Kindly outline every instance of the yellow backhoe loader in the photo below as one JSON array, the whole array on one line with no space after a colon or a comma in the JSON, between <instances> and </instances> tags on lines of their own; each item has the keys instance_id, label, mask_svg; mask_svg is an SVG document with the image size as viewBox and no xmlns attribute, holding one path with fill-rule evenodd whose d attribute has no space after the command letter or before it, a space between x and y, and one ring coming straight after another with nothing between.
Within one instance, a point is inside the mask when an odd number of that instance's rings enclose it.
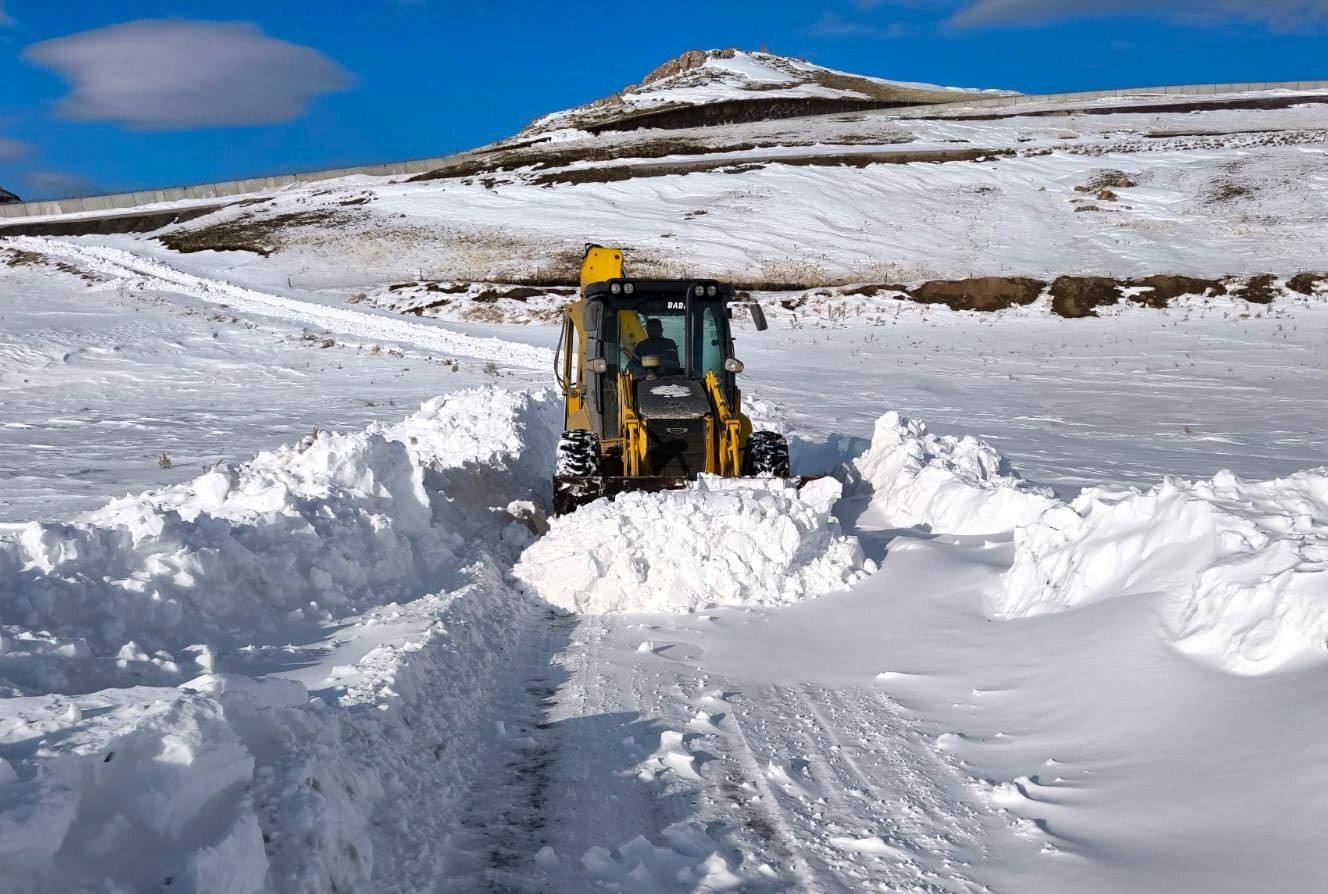
<instances>
[{"instance_id":1,"label":"yellow backhoe loader","mask_svg":"<svg viewBox=\"0 0 1328 894\"><path fill-rule=\"evenodd\" d=\"M592 500L632 490L654 491L681 488L702 473L724 476L790 476L788 445L779 433L752 430L752 423L741 411L741 393L735 380L744 365L734 357L729 323L733 310L746 306L758 331L768 327L757 303L737 300L732 287L710 279L684 280L635 279L625 276L622 249L589 245L582 262L580 298L565 309L555 364L558 381L565 399L565 429L559 443L554 478L555 513L564 514Z\"/></svg>"}]
</instances>

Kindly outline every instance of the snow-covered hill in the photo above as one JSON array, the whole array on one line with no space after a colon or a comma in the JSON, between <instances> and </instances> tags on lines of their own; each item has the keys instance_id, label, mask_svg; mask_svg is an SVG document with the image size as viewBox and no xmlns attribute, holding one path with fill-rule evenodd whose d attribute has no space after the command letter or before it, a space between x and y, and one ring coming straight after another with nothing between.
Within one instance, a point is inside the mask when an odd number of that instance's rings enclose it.
<instances>
[{"instance_id":1,"label":"snow-covered hill","mask_svg":"<svg viewBox=\"0 0 1328 894\"><path fill-rule=\"evenodd\" d=\"M0 204L16 203L21 201L20 197L13 193L6 190L2 187L0 187Z\"/></svg>"},{"instance_id":2,"label":"snow-covered hill","mask_svg":"<svg viewBox=\"0 0 1328 894\"><path fill-rule=\"evenodd\" d=\"M566 129L595 132L656 127L676 128L686 122L750 121L813 114L860 111L865 108L951 102L984 93L998 96L1004 91L978 91L872 78L829 69L805 61L762 52L730 50L692 50L655 68L638 83L587 105L542 116L516 137L520 140Z\"/></svg>"},{"instance_id":3,"label":"snow-covered hill","mask_svg":"<svg viewBox=\"0 0 1328 894\"><path fill-rule=\"evenodd\" d=\"M790 90L825 90L825 69L761 54L699 55L625 96L640 104L657 94L701 117L598 132L577 109L506 141L458 155L436 170L406 179L357 177L284 189L237 200L193 200L188 219L172 223L173 213L117 212L80 223L66 219L0 224L0 233L67 234L145 230L134 242L186 251L216 250L215 265L276 282L286 269L307 269L326 286L368 292L407 282L571 284L584 242L623 243L640 275L708 274L753 287L885 286L989 276L1028 277L1047 282L1064 275L1134 278L1178 274L1206 278L1323 271L1328 242L1318 223L1328 212L1326 93L1173 94L1078 102L1029 97L1026 104L992 110L966 107L967 92L945 91L954 101L919 116L906 108L870 108L764 119L725 116L726 103L758 82ZM584 109L584 116L619 115L630 102L624 99Z\"/></svg>"},{"instance_id":4,"label":"snow-covered hill","mask_svg":"<svg viewBox=\"0 0 1328 894\"><path fill-rule=\"evenodd\" d=\"M685 55L608 102L560 113L414 180L369 177L0 228L0 887L7 891L815 891L1311 891L1321 886L1328 775L1327 538L1328 96L1309 92L1148 96L1086 102L1031 97L999 110L971 108L971 93L856 77L761 53ZM585 241L623 244L636 274L710 274L737 280L768 308L768 333L735 321L746 411L790 439L795 472L828 474L799 491L775 482L704 482L685 492L631 497L547 520L549 470L562 409L549 387L557 321Z\"/></svg>"}]
</instances>

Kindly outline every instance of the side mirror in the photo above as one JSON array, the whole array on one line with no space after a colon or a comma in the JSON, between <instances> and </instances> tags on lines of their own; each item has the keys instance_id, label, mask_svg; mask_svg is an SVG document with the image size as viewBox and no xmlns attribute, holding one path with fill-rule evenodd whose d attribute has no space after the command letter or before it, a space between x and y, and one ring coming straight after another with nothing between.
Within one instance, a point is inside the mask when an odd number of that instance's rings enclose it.
<instances>
[{"instance_id":1,"label":"side mirror","mask_svg":"<svg viewBox=\"0 0 1328 894\"><path fill-rule=\"evenodd\" d=\"M748 305L755 328L759 331L764 331L768 329L768 323L761 307L754 301Z\"/></svg>"},{"instance_id":2,"label":"side mirror","mask_svg":"<svg viewBox=\"0 0 1328 894\"><path fill-rule=\"evenodd\" d=\"M742 373L745 368L743 362L735 358L729 358L724 361L724 368L727 372L734 373Z\"/></svg>"}]
</instances>

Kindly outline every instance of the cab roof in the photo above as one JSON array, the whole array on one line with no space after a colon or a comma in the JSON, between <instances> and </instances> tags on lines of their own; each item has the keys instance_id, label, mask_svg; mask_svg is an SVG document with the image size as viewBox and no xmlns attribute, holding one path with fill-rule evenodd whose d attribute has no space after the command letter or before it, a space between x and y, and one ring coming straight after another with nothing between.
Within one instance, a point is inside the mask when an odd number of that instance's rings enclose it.
<instances>
[{"instance_id":1,"label":"cab roof","mask_svg":"<svg viewBox=\"0 0 1328 894\"><path fill-rule=\"evenodd\" d=\"M620 299L661 295L674 295L685 294L690 297L698 285L708 290L713 286L716 290L715 298L733 298L734 290L732 286L713 279L643 279L624 277L589 284L582 290L585 298L603 298ZM630 295L622 288L628 285L632 287ZM614 284L620 288L616 294L613 289Z\"/></svg>"}]
</instances>

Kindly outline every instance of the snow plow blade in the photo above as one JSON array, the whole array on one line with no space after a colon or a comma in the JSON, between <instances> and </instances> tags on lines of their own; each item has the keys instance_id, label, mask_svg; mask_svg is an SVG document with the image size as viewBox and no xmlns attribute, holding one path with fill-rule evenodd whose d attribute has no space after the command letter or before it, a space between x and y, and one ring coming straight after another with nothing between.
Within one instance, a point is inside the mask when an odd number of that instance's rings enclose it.
<instances>
[{"instance_id":1,"label":"snow plow blade","mask_svg":"<svg viewBox=\"0 0 1328 894\"><path fill-rule=\"evenodd\" d=\"M660 476L586 476L582 477L562 476L554 478L554 515L565 515L584 505L602 497L612 498L622 493L634 491L653 492L683 489L697 479L686 477ZM820 475L792 476L783 480L798 488L811 481L824 477Z\"/></svg>"}]
</instances>

